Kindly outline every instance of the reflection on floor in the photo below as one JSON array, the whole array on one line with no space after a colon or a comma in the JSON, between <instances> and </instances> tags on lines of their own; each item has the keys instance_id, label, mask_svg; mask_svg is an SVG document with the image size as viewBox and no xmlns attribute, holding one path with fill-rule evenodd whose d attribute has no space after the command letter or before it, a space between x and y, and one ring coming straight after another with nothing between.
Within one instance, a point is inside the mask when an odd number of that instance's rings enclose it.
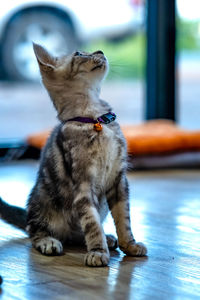
<instances>
[{"instance_id":1,"label":"reflection on floor","mask_svg":"<svg viewBox=\"0 0 200 300\"><path fill-rule=\"evenodd\" d=\"M103 268L88 268L83 265L83 257L86 249L72 248L66 248L64 257L44 257L31 248L30 241L24 233L0 221L0 273L4 278L4 282L0 291L0 299L61 299L167 299L199 299L200 291L200 254L199 250L200 240L200 225L199 221L200 201L200 170L166 170L164 171L140 172L130 173L129 177L131 196L131 210L133 231L137 240L145 242L148 248L148 257L140 258L125 257L119 250L111 252L111 259L109 267ZM28 194L35 179L37 167L37 163L31 161L23 163L0 164L0 193L3 198L11 203L24 206ZM106 220L105 232L115 233L111 217Z\"/></svg>"}]
</instances>

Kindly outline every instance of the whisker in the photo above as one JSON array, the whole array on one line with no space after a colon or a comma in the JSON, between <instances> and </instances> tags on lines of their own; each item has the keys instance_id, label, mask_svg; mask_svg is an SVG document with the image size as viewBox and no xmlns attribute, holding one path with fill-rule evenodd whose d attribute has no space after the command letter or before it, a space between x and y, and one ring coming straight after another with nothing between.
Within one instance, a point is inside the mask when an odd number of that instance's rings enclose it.
<instances>
[{"instance_id":1,"label":"whisker","mask_svg":"<svg viewBox=\"0 0 200 300\"><path fill-rule=\"evenodd\" d=\"M130 66L130 63L126 62L128 63L124 62L119 63L121 62L115 62L109 61L110 68L111 67L124 67L125 68Z\"/></svg>"}]
</instances>

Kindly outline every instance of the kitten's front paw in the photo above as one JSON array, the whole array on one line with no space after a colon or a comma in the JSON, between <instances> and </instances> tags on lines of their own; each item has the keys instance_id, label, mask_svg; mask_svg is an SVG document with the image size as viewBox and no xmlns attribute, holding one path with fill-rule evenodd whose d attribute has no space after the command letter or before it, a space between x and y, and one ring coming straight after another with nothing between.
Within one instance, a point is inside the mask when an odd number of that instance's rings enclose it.
<instances>
[{"instance_id":1,"label":"kitten's front paw","mask_svg":"<svg viewBox=\"0 0 200 300\"><path fill-rule=\"evenodd\" d=\"M86 254L84 259L85 265L93 267L103 267L108 265L109 259L110 258L109 253L102 251L104 250L99 250L97 251L91 251Z\"/></svg>"},{"instance_id":2,"label":"kitten's front paw","mask_svg":"<svg viewBox=\"0 0 200 300\"><path fill-rule=\"evenodd\" d=\"M35 246L37 250L39 250L42 254L47 255L58 255L62 254L63 250L63 246L62 246L61 242L54 238L50 237L46 237L44 238L43 238L37 242L36 242Z\"/></svg>"},{"instance_id":3,"label":"kitten's front paw","mask_svg":"<svg viewBox=\"0 0 200 300\"><path fill-rule=\"evenodd\" d=\"M141 243L136 243L134 242L128 245L126 246L128 247L120 247L120 248L126 255L131 256L145 256L147 253L147 249L145 245Z\"/></svg>"}]
</instances>

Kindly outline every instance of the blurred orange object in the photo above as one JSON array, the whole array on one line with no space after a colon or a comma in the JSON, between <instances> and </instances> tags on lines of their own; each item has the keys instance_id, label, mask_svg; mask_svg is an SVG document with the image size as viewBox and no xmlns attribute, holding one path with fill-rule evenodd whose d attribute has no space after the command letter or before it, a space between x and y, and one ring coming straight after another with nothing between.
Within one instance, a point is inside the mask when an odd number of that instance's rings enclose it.
<instances>
[{"instance_id":1,"label":"blurred orange object","mask_svg":"<svg viewBox=\"0 0 200 300\"><path fill-rule=\"evenodd\" d=\"M200 150L200 131L193 131L189 130L181 129L172 121L168 120L154 120L138 125L134 125L122 126L122 130L124 134L127 141L128 153L139 156L140 155L146 155L167 154L177 152L181 152L196 151Z\"/></svg>"},{"instance_id":2,"label":"blurred orange object","mask_svg":"<svg viewBox=\"0 0 200 300\"><path fill-rule=\"evenodd\" d=\"M45 131L44 131L37 133L31 135L27 137L27 140L26 140L29 145L40 149L44 147L49 136L51 132L51 130L47 130Z\"/></svg>"},{"instance_id":3,"label":"blurred orange object","mask_svg":"<svg viewBox=\"0 0 200 300\"><path fill-rule=\"evenodd\" d=\"M151 121L148 121L142 124L136 125L131 125L121 126L121 128L127 141L128 153L136 156L145 155L152 155L174 153L181 152L196 151L200 151L200 131L194 131L182 129L177 126L173 121L167 120L155 120ZM45 144L51 130L36 134L30 135L27 139L28 144L38 148L42 148Z\"/></svg>"}]
</instances>

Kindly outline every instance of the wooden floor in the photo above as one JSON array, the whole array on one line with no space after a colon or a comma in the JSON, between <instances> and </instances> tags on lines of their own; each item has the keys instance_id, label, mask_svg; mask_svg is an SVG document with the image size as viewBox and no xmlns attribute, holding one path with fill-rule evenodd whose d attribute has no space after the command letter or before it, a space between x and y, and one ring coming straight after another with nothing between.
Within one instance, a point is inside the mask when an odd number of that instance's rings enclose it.
<instances>
[{"instance_id":1,"label":"wooden floor","mask_svg":"<svg viewBox=\"0 0 200 300\"><path fill-rule=\"evenodd\" d=\"M200 170L166 170L162 171L137 172L129 174L129 178L131 193L131 210L133 231L137 240L146 243L148 250L148 257L140 258L125 257L119 250L111 252L111 259L109 267L103 268L91 268L83 266L83 257L86 249L72 248L65 248L65 255L58 257L44 257L31 248L30 241L24 233L0 221L0 273L3 277L4 281L0 290L0 299L12 300L16 299L25 300L33 299L37 300L44 299L79 299L83 300L112 299L200 299ZM19 203L22 207L34 181L37 167L34 162L27 163L1 164L0 169L0 193L3 198L11 203ZM114 228L110 216L105 225L105 231L114 233Z\"/></svg>"}]
</instances>

